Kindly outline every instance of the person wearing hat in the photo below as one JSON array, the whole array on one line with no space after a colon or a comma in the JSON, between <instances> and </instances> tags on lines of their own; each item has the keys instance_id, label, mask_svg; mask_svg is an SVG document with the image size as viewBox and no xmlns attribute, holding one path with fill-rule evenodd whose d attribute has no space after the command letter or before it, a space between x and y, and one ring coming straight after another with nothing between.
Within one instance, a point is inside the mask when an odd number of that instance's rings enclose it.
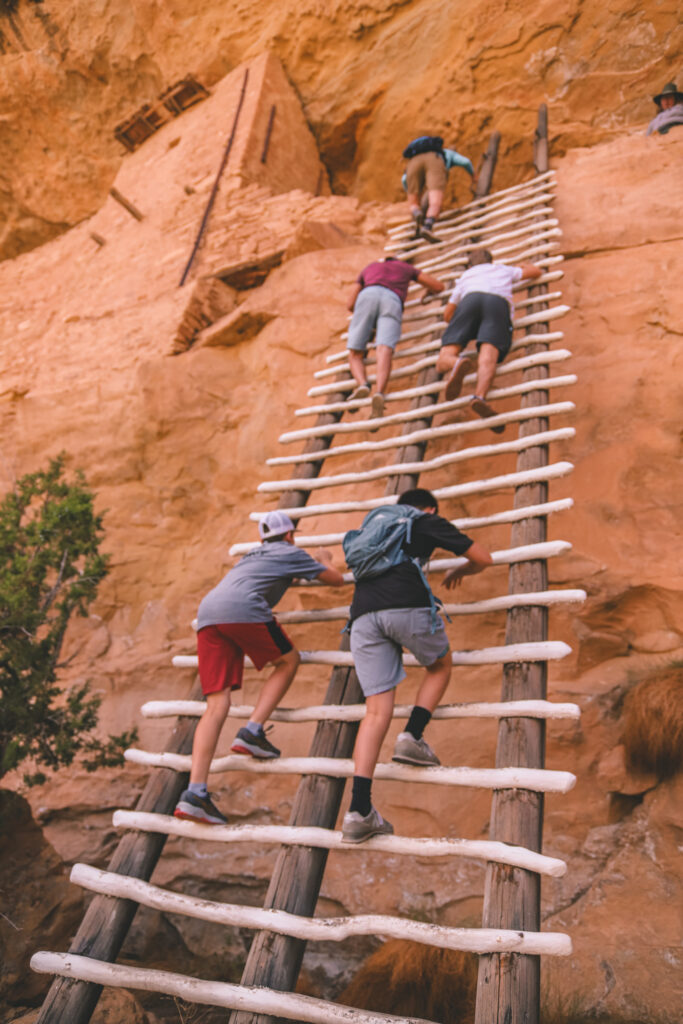
<instances>
[{"instance_id":1,"label":"person wearing hat","mask_svg":"<svg viewBox=\"0 0 683 1024\"><path fill-rule=\"evenodd\" d=\"M296 579L317 580L333 586L344 584L343 574L332 567L331 552L321 549L317 560L294 544L295 524L285 512L274 509L259 521L260 545L249 551L201 601L198 612L197 639L199 675L207 707L198 724L194 738L189 786L181 795L174 812L175 817L210 824L224 824L228 820L213 803L207 789L209 768L231 703L231 691L241 688L245 655L249 657L258 670L270 663L274 667L263 686L249 722L238 731L231 750L262 759L278 758L281 752L266 738L263 726L292 683L299 665L299 653L273 616L272 608Z\"/></svg>"},{"instance_id":2,"label":"person wearing hat","mask_svg":"<svg viewBox=\"0 0 683 1024\"><path fill-rule=\"evenodd\" d=\"M672 127L683 124L683 93L679 92L674 82L668 82L660 93L652 98L658 108L658 113L649 124L646 132L648 136L655 133L662 134L667 134Z\"/></svg>"}]
</instances>

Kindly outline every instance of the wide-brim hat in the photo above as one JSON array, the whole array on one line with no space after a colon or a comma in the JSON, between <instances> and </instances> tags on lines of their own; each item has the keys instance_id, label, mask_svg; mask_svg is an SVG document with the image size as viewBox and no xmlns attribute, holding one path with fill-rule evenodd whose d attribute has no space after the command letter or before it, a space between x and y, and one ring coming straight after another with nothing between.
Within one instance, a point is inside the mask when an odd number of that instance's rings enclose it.
<instances>
[{"instance_id":1,"label":"wide-brim hat","mask_svg":"<svg viewBox=\"0 0 683 1024\"><path fill-rule=\"evenodd\" d=\"M259 534L262 539L272 537L281 536L296 529L295 524L287 514L280 510L274 510L265 514L259 522Z\"/></svg>"},{"instance_id":2,"label":"wide-brim hat","mask_svg":"<svg viewBox=\"0 0 683 1024\"><path fill-rule=\"evenodd\" d=\"M664 87L661 92L653 97L653 101L659 106L662 99L667 96L674 96L677 102L683 102L683 94L677 88L676 83L672 82L668 82Z\"/></svg>"}]
</instances>

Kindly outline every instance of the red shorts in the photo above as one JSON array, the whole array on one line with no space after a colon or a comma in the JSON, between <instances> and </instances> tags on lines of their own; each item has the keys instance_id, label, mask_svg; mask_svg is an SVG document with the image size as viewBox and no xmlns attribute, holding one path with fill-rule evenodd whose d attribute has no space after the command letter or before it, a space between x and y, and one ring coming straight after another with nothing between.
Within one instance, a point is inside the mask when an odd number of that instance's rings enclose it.
<instances>
[{"instance_id":1,"label":"red shorts","mask_svg":"<svg viewBox=\"0 0 683 1024\"><path fill-rule=\"evenodd\" d=\"M212 625L201 628L197 634L197 643L199 671L202 690L205 695L228 689L232 690L241 688L245 655L249 657L259 671L267 663L276 660L293 649L293 644L275 620L263 623L233 623Z\"/></svg>"}]
</instances>

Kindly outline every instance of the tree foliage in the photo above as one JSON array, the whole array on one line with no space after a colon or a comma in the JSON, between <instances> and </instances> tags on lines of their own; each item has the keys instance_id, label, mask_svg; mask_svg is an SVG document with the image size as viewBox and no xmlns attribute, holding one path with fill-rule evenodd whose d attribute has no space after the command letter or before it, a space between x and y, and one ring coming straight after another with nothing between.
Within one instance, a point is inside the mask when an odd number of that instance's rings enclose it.
<instances>
[{"instance_id":1,"label":"tree foliage","mask_svg":"<svg viewBox=\"0 0 683 1024\"><path fill-rule=\"evenodd\" d=\"M64 692L57 683L60 653L71 614L85 615L108 568L109 556L99 551L103 533L101 518L94 513L92 496L80 472L72 483L65 480L63 455L51 461L47 469L22 477L0 503L0 778L25 761L54 770L72 763L76 755L83 754L85 768L120 762L121 748L133 737L125 734L102 743L91 734L98 720L99 697L90 695L87 682ZM45 780L39 769L23 776L29 784Z\"/></svg>"}]
</instances>

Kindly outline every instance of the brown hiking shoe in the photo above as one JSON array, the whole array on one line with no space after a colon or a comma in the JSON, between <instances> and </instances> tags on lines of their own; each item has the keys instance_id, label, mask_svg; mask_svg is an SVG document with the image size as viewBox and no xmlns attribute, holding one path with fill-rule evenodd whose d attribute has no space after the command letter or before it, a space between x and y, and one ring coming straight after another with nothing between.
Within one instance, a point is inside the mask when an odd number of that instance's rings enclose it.
<instances>
[{"instance_id":1,"label":"brown hiking shoe","mask_svg":"<svg viewBox=\"0 0 683 1024\"><path fill-rule=\"evenodd\" d=\"M457 398L460 394L463 382L471 366L471 354L468 354L459 356L450 374L446 379L445 391L444 397L446 401L451 401Z\"/></svg>"},{"instance_id":2,"label":"brown hiking shoe","mask_svg":"<svg viewBox=\"0 0 683 1024\"><path fill-rule=\"evenodd\" d=\"M497 415L495 411L484 399L474 395L470 402L470 407L475 414L482 418L486 418L493 417ZM498 424L489 428L496 433L502 433L505 429L505 424Z\"/></svg>"}]
</instances>

